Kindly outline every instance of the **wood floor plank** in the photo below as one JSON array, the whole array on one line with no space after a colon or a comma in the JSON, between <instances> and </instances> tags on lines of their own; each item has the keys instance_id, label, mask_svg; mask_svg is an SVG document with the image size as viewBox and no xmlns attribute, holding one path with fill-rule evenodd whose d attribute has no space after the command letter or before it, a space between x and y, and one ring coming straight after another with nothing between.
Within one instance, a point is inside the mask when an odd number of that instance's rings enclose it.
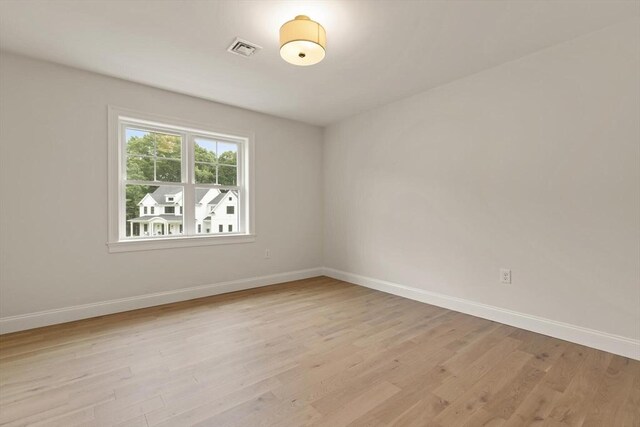
<instances>
[{"instance_id":1,"label":"wood floor plank","mask_svg":"<svg viewBox=\"0 0 640 427\"><path fill-rule=\"evenodd\" d=\"M431 393L426 393L419 401L403 412L398 411L394 411L393 418L388 425L391 425L399 427L417 427L429 425L434 425L433 419L447 407L451 403Z\"/></svg>"},{"instance_id":2,"label":"wood floor plank","mask_svg":"<svg viewBox=\"0 0 640 427\"><path fill-rule=\"evenodd\" d=\"M583 427L595 427L607 424L613 420L621 420L623 417L621 413L624 409L626 398L631 395L634 379L638 374L638 370L636 365L632 363L630 359L619 356L614 356L605 373L604 378L596 392L594 400L588 409Z\"/></svg>"},{"instance_id":3,"label":"wood floor plank","mask_svg":"<svg viewBox=\"0 0 640 427\"><path fill-rule=\"evenodd\" d=\"M483 377L488 372L510 355L522 342L506 337L495 345L492 349L481 355L477 359L458 374L447 379L444 383L433 392L439 396L446 400L451 401L467 390Z\"/></svg>"},{"instance_id":4,"label":"wood floor plank","mask_svg":"<svg viewBox=\"0 0 640 427\"><path fill-rule=\"evenodd\" d=\"M492 402L496 395L517 376L519 371L523 368L531 357L528 353L517 350L511 352L497 364L495 365L470 387L465 391L451 398L452 404L450 405L436 417L434 421L439 425L446 426L457 424L461 425L469 421L472 416L474 416L474 412ZM435 392L439 396L437 388Z\"/></svg>"},{"instance_id":5,"label":"wood floor plank","mask_svg":"<svg viewBox=\"0 0 640 427\"><path fill-rule=\"evenodd\" d=\"M331 411L327 412L318 425L320 426L333 427L347 426L364 414L379 405L399 392L399 388L385 381L382 381L369 388L365 389L355 397L343 401L340 406L334 407ZM316 404L311 405L317 409Z\"/></svg>"},{"instance_id":6,"label":"wood floor plank","mask_svg":"<svg viewBox=\"0 0 640 427\"><path fill-rule=\"evenodd\" d=\"M497 323L323 277L294 282L123 313L0 336L0 426L87 426L154 427L210 426L257 427L341 426L374 427L525 426L640 427L640 362Z\"/></svg>"},{"instance_id":7,"label":"wood floor plank","mask_svg":"<svg viewBox=\"0 0 640 427\"><path fill-rule=\"evenodd\" d=\"M623 408L617 415L613 422L619 425L625 425L640 426L640 403L640 373L635 374L631 390L625 400ZM638 372L640 369L636 364L634 371Z\"/></svg>"},{"instance_id":8,"label":"wood floor plank","mask_svg":"<svg viewBox=\"0 0 640 427\"><path fill-rule=\"evenodd\" d=\"M552 410L556 400L563 394L549 387L540 381L525 398L505 423L505 427L536 426L542 426L551 410Z\"/></svg>"},{"instance_id":9,"label":"wood floor plank","mask_svg":"<svg viewBox=\"0 0 640 427\"><path fill-rule=\"evenodd\" d=\"M596 392L600 385L612 357L611 354L591 349L586 350L587 355L580 368L573 377L563 394L555 403L554 407L548 419L570 426L582 426L584 422L585 418Z\"/></svg>"}]
</instances>

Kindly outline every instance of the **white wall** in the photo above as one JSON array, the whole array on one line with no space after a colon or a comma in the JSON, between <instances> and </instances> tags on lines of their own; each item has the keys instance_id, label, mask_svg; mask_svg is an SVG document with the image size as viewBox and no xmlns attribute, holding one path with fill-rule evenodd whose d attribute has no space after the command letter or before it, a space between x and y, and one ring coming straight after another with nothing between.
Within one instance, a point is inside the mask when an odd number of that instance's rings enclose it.
<instances>
[{"instance_id":1,"label":"white wall","mask_svg":"<svg viewBox=\"0 0 640 427\"><path fill-rule=\"evenodd\" d=\"M0 57L0 278L0 316L4 317L171 290L322 266L322 132L319 128L90 73L3 53ZM255 243L108 254L107 248L107 108L109 104L136 110L255 133L256 221L257 239ZM271 250L271 259L263 259L266 247Z\"/></svg>"},{"instance_id":2,"label":"white wall","mask_svg":"<svg viewBox=\"0 0 640 427\"><path fill-rule=\"evenodd\" d=\"M640 339L640 84L640 26L637 20L608 28L343 121L325 130L325 266L335 269L631 338ZM497 274L502 266L513 269L513 285L500 285Z\"/></svg>"}]
</instances>

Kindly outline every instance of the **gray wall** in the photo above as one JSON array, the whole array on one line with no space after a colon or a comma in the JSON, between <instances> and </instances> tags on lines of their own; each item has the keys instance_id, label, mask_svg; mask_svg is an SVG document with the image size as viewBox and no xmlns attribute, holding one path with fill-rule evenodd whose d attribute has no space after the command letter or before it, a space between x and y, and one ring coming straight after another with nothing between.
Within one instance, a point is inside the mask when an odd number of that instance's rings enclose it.
<instances>
[{"instance_id":1,"label":"gray wall","mask_svg":"<svg viewBox=\"0 0 640 427\"><path fill-rule=\"evenodd\" d=\"M2 206L0 213L0 312L2 317L246 278L322 266L322 132L319 128L99 75L3 53L0 57L0 202ZM110 254L107 250L107 108L109 104L140 111L174 117L229 129L255 131L256 224L257 239L255 243ZM265 248L271 249L271 259L264 259Z\"/></svg>"},{"instance_id":2,"label":"gray wall","mask_svg":"<svg viewBox=\"0 0 640 427\"><path fill-rule=\"evenodd\" d=\"M636 21L608 28L343 121L325 131L325 266L344 271L636 339L640 338L640 130L637 122L640 115L640 25ZM513 285L499 284L499 268L512 268Z\"/></svg>"}]
</instances>

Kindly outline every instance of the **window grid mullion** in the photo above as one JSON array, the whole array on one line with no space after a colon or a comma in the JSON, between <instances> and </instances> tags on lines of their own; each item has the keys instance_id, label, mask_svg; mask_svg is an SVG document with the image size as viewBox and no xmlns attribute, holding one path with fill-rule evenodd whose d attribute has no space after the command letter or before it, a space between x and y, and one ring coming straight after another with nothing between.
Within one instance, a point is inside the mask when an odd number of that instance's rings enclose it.
<instances>
[{"instance_id":1,"label":"window grid mullion","mask_svg":"<svg viewBox=\"0 0 640 427\"><path fill-rule=\"evenodd\" d=\"M125 124L120 124L118 130L118 147L120 184L119 187L119 195L120 202L118 207L119 223L119 227L118 234L120 239L126 238L126 228L127 224L126 217L126 181L124 180L127 176L127 163L126 140L125 134L126 126Z\"/></svg>"},{"instance_id":2,"label":"window grid mullion","mask_svg":"<svg viewBox=\"0 0 640 427\"><path fill-rule=\"evenodd\" d=\"M210 189L227 190L238 190L242 187L236 186L219 185L215 184L204 184L196 183L198 184L193 184L198 188L206 188Z\"/></svg>"},{"instance_id":3,"label":"window grid mullion","mask_svg":"<svg viewBox=\"0 0 640 427\"><path fill-rule=\"evenodd\" d=\"M157 181L157 141L154 140L153 166L154 174L154 181Z\"/></svg>"},{"instance_id":4,"label":"window grid mullion","mask_svg":"<svg viewBox=\"0 0 640 427\"><path fill-rule=\"evenodd\" d=\"M218 147L219 143L216 139L215 144L216 155L215 176L215 184L219 184L218 172L219 168L218 166L219 164L219 151Z\"/></svg>"},{"instance_id":5,"label":"window grid mullion","mask_svg":"<svg viewBox=\"0 0 640 427\"><path fill-rule=\"evenodd\" d=\"M157 181L132 180L126 180L126 179L122 181L126 185L136 185L159 186L181 186L185 184L182 182Z\"/></svg>"},{"instance_id":6,"label":"window grid mullion","mask_svg":"<svg viewBox=\"0 0 640 427\"><path fill-rule=\"evenodd\" d=\"M185 168L183 177L184 181L183 212L184 235L191 236L195 235L195 186L193 185L194 165L193 161L194 157L193 142L193 135L187 131L185 139Z\"/></svg>"}]
</instances>

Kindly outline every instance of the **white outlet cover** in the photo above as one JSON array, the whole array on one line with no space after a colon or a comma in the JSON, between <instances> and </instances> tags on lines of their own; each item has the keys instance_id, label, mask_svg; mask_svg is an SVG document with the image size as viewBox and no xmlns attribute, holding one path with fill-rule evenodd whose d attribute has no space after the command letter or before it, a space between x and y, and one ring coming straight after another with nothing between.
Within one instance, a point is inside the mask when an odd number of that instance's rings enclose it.
<instances>
[{"instance_id":1,"label":"white outlet cover","mask_svg":"<svg viewBox=\"0 0 640 427\"><path fill-rule=\"evenodd\" d=\"M511 284L511 270L509 269L500 269L500 279L501 283L510 284Z\"/></svg>"}]
</instances>

